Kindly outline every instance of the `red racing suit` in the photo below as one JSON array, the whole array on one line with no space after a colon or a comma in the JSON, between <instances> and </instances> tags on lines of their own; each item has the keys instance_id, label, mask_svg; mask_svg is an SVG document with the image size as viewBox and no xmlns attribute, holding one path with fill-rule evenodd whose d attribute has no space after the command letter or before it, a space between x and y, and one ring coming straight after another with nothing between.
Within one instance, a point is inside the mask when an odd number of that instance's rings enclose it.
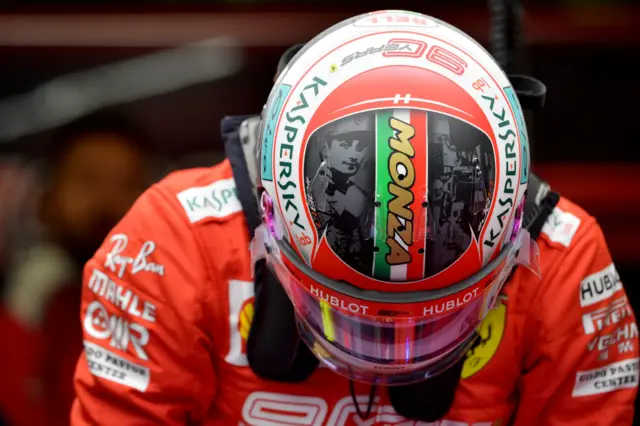
<instances>
[{"instance_id":1,"label":"red racing suit","mask_svg":"<svg viewBox=\"0 0 640 426\"><path fill-rule=\"evenodd\" d=\"M371 418L364 421L358 418L347 380L322 367L301 385L262 381L251 372L244 350L253 312L253 288L248 233L229 164L227 160L218 166L177 172L148 189L107 238L85 269L81 312L84 334L84 352L78 362L75 378L76 398L71 415L72 426L162 424L331 426L366 425L478 426L501 425L533 426L588 425L631 425L638 380L638 331L632 311L597 222L570 201L561 199L539 237L542 281L525 268L519 268L504 289L500 302L480 326L481 344L468 354L452 407L443 420L427 423L403 419L393 411L384 388L378 390ZM364 413L369 397L369 386L356 384L355 393Z\"/></svg>"}]
</instances>

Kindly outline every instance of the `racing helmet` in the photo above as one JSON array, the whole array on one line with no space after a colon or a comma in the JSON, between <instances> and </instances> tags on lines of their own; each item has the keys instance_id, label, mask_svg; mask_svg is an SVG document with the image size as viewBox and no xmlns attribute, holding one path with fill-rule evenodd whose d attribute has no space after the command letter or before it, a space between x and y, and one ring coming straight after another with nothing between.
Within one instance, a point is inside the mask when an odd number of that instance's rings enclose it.
<instances>
[{"instance_id":1,"label":"racing helmet","mask_svg":"<svg viewBox=\"0 0 640 426\"><path fill-rule=\"evenodd\" d=\"M521 108L510 82L490 54L463 32L435 18L407 11L380 11L349 18L322 33L301 48L279 75L263 110L259 132L258 173L259 205L263 221L252 242L253 259L264 259L292 301L301 338L326 366L353 380L372 384L405 385L434 377L460 361L476 339L475 331L494 303L516 264L534 267L537 247L521 224L528 174L527 133Z\"/></svg>"}]
</instances>

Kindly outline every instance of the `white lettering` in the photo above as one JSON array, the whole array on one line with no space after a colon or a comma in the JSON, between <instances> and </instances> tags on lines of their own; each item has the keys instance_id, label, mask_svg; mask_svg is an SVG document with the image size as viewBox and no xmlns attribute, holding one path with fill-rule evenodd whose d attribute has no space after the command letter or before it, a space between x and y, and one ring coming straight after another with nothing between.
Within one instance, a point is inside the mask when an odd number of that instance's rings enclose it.
<instances>
[{"instance_id":1,"label":"white lettering","mask_svg":"<svg viewBox=\"0 0 640 426\"><path fill-rule=\"evenodd\" d=\"M134 316L139 317L141 316L141 312L137 309L138 301L139 300L137 295L136 295L129 306L128 313Z\"/></svg>"},{"instance_id":2,"label":"white lettering","mask_svg":"<svg viewBox=\"0 0 640 426\"><path fill-rule=\"evenodd\" d=\"M149 341L149 334L148 330L144 327L136 323L131 322L129 326L131 330L137 331L137 334L132 333L128 333L129 335L130 341L135 350L138 357L145 360L148 359L146 354L143 349Z\"/></svg>"},{"instance_id":3,"label":"white lettering","mask_svg":"<svg viewBox=\"0 0 640 426\"><path fill-rule=\"evenodd\" d=\"M441 314L450 312L457 309L473 300L477 297L478 289L479 288L475 288L471 291L465 293L462 297L458 296L453 300L443 301L427 307L424 307L423 311L423 315L426 316L440 315Z\"/></svg>"},{"instance_id":4,"label":"white lettering","mask_svg":"<svg viewBox=\"0 0 640 426\"><path fill-rule=\"evenodd\" d=\"M618 349L619 353L626 353L630 352L634 350L634 347L631 341L625 341L618 344Z\"/></svg>"},{"instance_id":5,"label":"white lettering","mask_svg":"<svg viewBox=\"0 0 640 426\"><path fill-rule=\"evenodd\" d=\"M371 398L367 395L346 396L339 400L331 410L330 415L327 401L321 397L292 395L279 393L256 391L249 395L243 405L242 411L244 424L251 426L317 426L321 425L332 426L358 425L363 426L371 425L442 426L490 426L499 422L488 421L469 423L444 419L429 423L409 420L396 413L392 405L380 405L380 400L378 396L374 397L373 402L375 408L371 417L364 421L359 416L354 401L361 406L366 406Z\"/></svg>"},{"instance_id":6,"label":"white lettering","mask_svg":"<svg viewBox=\"0 0 640 426\"><path fill-rule=\"evenodd\" d=\"M367 310L369 309L369 306L362 305L354 303L348 303L341 299L333 295L326 294L323 290L311 285L310 290L311 294L315 295L318 299L321 299L327 302L332 306L351 313L360 314L367 314Z\"/></svg>"},{"instance_id":7,"label":"white lettering","mask_svg":"<svg viewBox=\"0 0 640 426\"><path fill-rule=\"evenodd\" d=\"M322 426L326 417L328 408L325 400L320 397L311 397L264 392L254 392L249 395L244 404L242 410L243 420L250 425L271 426L289 425L294 426Z\"/></svg>"},{"instance_id":8,"label":"white lettering","mask_svg":"<svg viewBox=\"0 0 640 426\"><path fill-rule=\"evenodd\" d=\"M99 270L94 269L87 285L89 289L97 295L103 297L118 309L135 317L139 317L150 322L156 322L156 306L152 303L146 300L140 301L138 295L111 280L107 274ZM142 305L142 312L138 307L140 302Z\"/></svg>"},{"instance_id":9,"label":"white lettering","mask_svg":"<svg viewBox=\"0 0 640 426\"><path fill-rule=\"evenodd\" d=\"M589 351L592 351L596 349L599 351L607 351L611 346L625 342L631 339L637 339L638 335L638 326L634 321L621 326L611 333L607 334L603 334L596 337L590 342L587 345Z\"/></svg>"},{"instance_id":10,"label":"white lettering","mask_svg":"<svg viewBox=\"0 0 640 426\"><path fill-rule=\"evenodd\" d=\"M117 286L116 293L116 297L115 306L122 310L125 310L129 303L132 295L131 291L127 289L123 295L123 287L119 286Z\"/></svg>"},{"instance_id":11,"label":"white lettering","mask_svg":"<svg viewBox=\"0 0 640 426\"><path fill-rule=\"evenodd\" d=\"M126 352L130 344L133 348L138 358L145 360L149 359L143 347L149 342L149 333L146 328L138 324L131 322L116 315L109 316L107 311L100 301L97 300L90 303L86 311L83 326L86 333L93 338L100 340L105 340L110 338L109 344L113 347Z\"/></svg>"},{"instance_id":12,"label":"white lettering","mask_svg":"<svg viewBox=\"0 0 640 426\"><path fill-rule=\"evenodd\" d=\"M107 289L105 297L107 300L113 304L115 303L116 290L116 286L114 282L113 281L109 281L107 287Z\"/></svg>"},{"instance_id":13,"label":"white lettering","mask_svg":"<svg viewBox=\"0 0 640 426\"><path fill-rule=\"evenodd\" d=\"M617 299L609 306L595 310L582 316L583 326L586 334L593 334L597 331L601 331L606 327L618 323L624 318L632 316L633 314L632 310L628 303L627 296L620 297L622 298Z\"/></svg>"},{"instance_id":14,"label":"white lettering","mask_svg":"<svg viewBox=\"0 0 640 426\"><path fill-rule=\"evenodd\" d=\"M143 306L142 319L144 319L151 322L155 322L155 312L156 308L155 305L151 304L152 303L145 302Z\"/></svg>"},{"instance_id":15,"label":"white lettering","mask_svg":"<svg viewBox=\"0 0 640 426\"><path fill-rule=\"evenodd\" d=\"M106 256L104 266L116 274L121 279L126 271L127 265L131 265L130 272L133 275L143 271L153 273L162 276L164 275L164 266L150 261L147 259L155 252L156 246L153 241L148 241L144 242L137 255L134 257L125 256L121 254L127 247L128 243L128 237L123 234L116 234L110 239L114 244L111 251Z\"/></svg>"},{"instance_id":16,"label":"white lettering","mask_svg":"<svg viewBox=\"0 0 640 426\"><path fill-rule=\"evenodd\" d=\"M92 337L99 340L107 339L111 334L109 317L107 312L100 302L94 300L88 307L85 316L84 323L84 330Z\"/></svg>"}]
</instances>

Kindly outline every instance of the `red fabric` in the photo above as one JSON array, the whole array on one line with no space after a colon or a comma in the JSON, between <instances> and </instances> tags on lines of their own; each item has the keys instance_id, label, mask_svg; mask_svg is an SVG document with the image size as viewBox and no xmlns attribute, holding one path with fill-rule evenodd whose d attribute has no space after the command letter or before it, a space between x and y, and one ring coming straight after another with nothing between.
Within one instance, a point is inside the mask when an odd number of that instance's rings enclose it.
<instances>
[{"instance_id":1,"label":"red fabric","mask_svg":"<svg viewBox=\"0 0 640 426\"><path fill-rule=\"evenodd\" d=\"M72 410L72 425L116 424L122 426L143 424L268 425L349 426L358 424L347 380L322 367L302 384L286 384L260 380L249 369L243 349L252 315L247 303L253 295L248 234L232 188L230 165L226 162L219 167L178 172L145 192L85 268L81 314L84 325L85 353L79 360L75 378L77 397ZM638 378L638 341L634 315L619 284L603 234L594 219L568 200L562 198L539 238L542 279L520 267L505 287L501 303L479 329L484 342L468 355L453 406L444 420L434 425L483 426L512 424L516 426L631 425ZM395 414L384 389L379 389L373 417L365 425L417 425ZM368 399L369 386L356 385L355 390L363 410Z\"/></svg>"}]
</instances>

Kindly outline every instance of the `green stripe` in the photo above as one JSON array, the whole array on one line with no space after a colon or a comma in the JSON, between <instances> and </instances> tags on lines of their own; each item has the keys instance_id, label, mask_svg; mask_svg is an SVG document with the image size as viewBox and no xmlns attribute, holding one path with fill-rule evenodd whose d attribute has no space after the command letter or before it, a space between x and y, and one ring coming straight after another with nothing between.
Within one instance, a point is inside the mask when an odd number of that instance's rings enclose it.
<instances>
[{"instance_id":1,"label":"green stripe","mask_svg":"<svg viewBox=\"0 0 640 426\"><path fill-rule=\"evenodd\" d=\"M390 280L390 265L386 262L386 257L389 252L389 248L386 242L387 237L386 233L388 212L388 204L391 198L388 188L391 178L388 168L388 161L392 151L388 140L394 136L394 131L391 127L389 122L393 114L393 110L384 110L376 113L376 199L381 205L376 208L375 235L376 246L379 250L375 252L374 261L374 277L383 280Z\"/></svg>"}]
</instances>

